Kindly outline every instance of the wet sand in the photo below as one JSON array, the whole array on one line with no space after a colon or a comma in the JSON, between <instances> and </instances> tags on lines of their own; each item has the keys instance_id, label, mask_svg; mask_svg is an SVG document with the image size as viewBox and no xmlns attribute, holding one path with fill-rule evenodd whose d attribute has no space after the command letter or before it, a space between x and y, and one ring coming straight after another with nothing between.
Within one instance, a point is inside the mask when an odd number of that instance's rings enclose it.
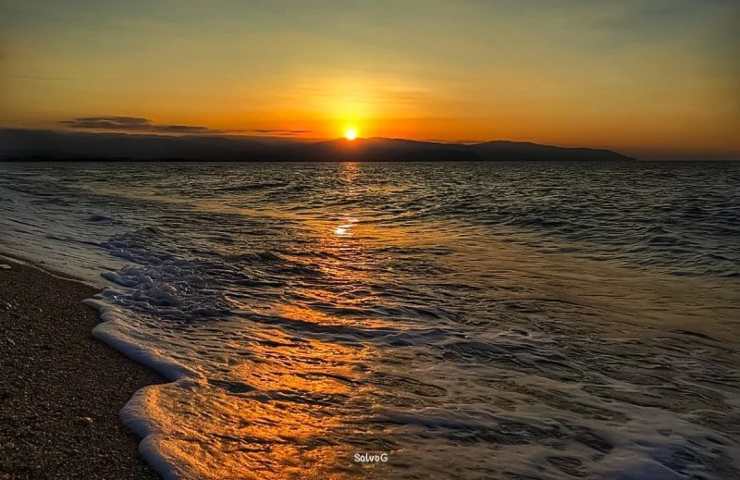
<instances>
[{"instance_id":1,"label":"wet sand","mask_svg":"<svg viewBox=\"0 0 740 480\"><path fill-rule=\"evenodd\" d=\"M133 362L93 337L91 331L97 322L96 311L80 302L96 293L94 289L83 284L55 277L32 267L6 262L0 258L0 263L11 267L0 267L0 423L0 479L154 479L159 478L137 453L138 440L119 420L119 411L138 388L163 381L157 374Z\"/></svg>"}]
</instances>

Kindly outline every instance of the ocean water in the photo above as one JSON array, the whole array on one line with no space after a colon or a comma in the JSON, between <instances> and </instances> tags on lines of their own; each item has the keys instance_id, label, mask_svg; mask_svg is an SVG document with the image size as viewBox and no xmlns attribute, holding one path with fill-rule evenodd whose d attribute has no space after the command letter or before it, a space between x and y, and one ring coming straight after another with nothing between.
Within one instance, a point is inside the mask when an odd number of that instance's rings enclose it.
<instances>
[{"instance_id":1,"label":"ocean water","mask_svg":"<svg viewBox=\"0 0 740 480\"><path fill-rule=\"evenodd\" d=\"M102 290L91 302L102 314L94 335L163 373L172 382L139 390L122 412L122 419L142 436L141 452L168 479L552 479L575 478L638 479L740 479L740 163L585 163L231 164L0 164L0 250L78 277Z\"/></svg>"}]
</instances>

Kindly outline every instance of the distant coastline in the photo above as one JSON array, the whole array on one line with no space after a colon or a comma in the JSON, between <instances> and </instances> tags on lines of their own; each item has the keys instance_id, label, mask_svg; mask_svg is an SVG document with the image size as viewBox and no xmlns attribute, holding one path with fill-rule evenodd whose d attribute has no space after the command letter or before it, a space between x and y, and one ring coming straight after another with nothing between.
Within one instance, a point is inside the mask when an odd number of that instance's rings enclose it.
<instances>
[{"instance_id":1,"label":"distant coastline","mask_svg":"<svg viewBox=\"0 0 740 480\"><path fill-rule=\"evenodd\" d=\"M187 135L177 136L141 134L77 132L48 130L0 129L0 160L13 161L222 161L230 162L299 161L333 162L348 161L379 162L426 161L476 161L491 162L514 161L632 161L637 159L611 150L579 147L566 147L500 140L478 143L445 143L383 138L371 138L349 141L343 139L311 142L283 139L219 135Z\"/></svg>"}]
</instances>

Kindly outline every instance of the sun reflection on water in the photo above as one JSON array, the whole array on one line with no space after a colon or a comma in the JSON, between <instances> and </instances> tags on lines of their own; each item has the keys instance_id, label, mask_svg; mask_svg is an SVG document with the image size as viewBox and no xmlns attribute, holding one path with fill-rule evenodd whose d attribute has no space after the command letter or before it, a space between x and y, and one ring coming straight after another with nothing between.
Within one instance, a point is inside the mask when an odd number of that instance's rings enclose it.
<instances>
[{"instance_id":1,"label":"sun reflection on water","mask_svg":"<svg viewBox=\"0 0 740 480\"><path fill-rule=\"evenodd\" d=\"M304 263L321 272L327 284L298 283L290 287L290 299L257 306L234 295L230 300L232 308L245 314L241 324L246 341L242 348L246 357L239 362L225 358L225 369L216 377L212 371L206 380L187 384L187 398L172 385L160 387L170 392L147 390L149 411L174 411L193 419L186 424L162 422L161 449L168 456L186 463L199 477L209 479L344 479L366 477L384 467L354 463L353 454L371 449L376 443L370 416L374 413L373 398L377 397L376 387L365 379L376 369L375 363L384 356L379 348L368 342L341 341L344 331L350 341L352 333L390 327L389 323L370 318L358 304L374 301L371 291L356 297L356 287L368 284L368 273L375 269L369 249L380 242L389 243L404 236L392 229L385 230L364 226L357 232L358 218L327 211L325 216L341 218L340 223L315 219L303 219L302 227L312 241L310 258L297 256L291 260ZM350 189L359 172L357 164L346 164L337 173L343 185ZM213 407L208 412L195 409L200 397ZM300 337L291 333L295 328L304 331ZM196 431L184 425L199 425Z\"/></svg>"},{"instance_id":2,"label":"sun reflection on water","mask_svg":"<svg viewBox=\"0 0 740 480\"><path fill-rule=\"evenodd\" d=\"M250 359L232 367L223 379L191 383L187 388L187 399L171 385L145 390L150 411L165 412L174 409L192 420L186 425L198 425L198 430L191 430L181 424L163 422L161 430L161 447L167 456L185 462L201 479L248 479L325 478L336 479L357 478L363 467L352 462L355 447L345 439L352 438L361 443L365 434L363 416L371 407L364 404L369 386L363 380L370 363L378 354L370 345L348 346L316 340L298 341L278 329L268 330L262 329L259 340L249 344ZM197 410L198 399L207 396L213 408L207 412ZM213 455L214 452L227 452L229 455Z\"/></svg>"}]
</instances>

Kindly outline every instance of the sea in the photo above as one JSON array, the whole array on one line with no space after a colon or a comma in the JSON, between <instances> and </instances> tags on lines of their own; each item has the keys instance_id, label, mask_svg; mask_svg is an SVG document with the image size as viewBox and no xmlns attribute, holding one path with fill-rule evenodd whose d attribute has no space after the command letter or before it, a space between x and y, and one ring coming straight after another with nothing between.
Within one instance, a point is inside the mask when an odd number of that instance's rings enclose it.
<instances>
[{"instance_id":1,"label":"sea","mask_svg":"<svg viewBox=\"0 0 740 480\"><path fill-rule=\"evenodd\" d=\"M166 479L496 479L519 480L583 478L667 480L740 478L740 163L685 162L543 163L85 163L0 163L0 251L97 286L99 293L86 302L100 312L94 336L163 374L170 382L136 391L121 413L121 419L141 437L140 452Z\"/></svg>"}]
</instances>

